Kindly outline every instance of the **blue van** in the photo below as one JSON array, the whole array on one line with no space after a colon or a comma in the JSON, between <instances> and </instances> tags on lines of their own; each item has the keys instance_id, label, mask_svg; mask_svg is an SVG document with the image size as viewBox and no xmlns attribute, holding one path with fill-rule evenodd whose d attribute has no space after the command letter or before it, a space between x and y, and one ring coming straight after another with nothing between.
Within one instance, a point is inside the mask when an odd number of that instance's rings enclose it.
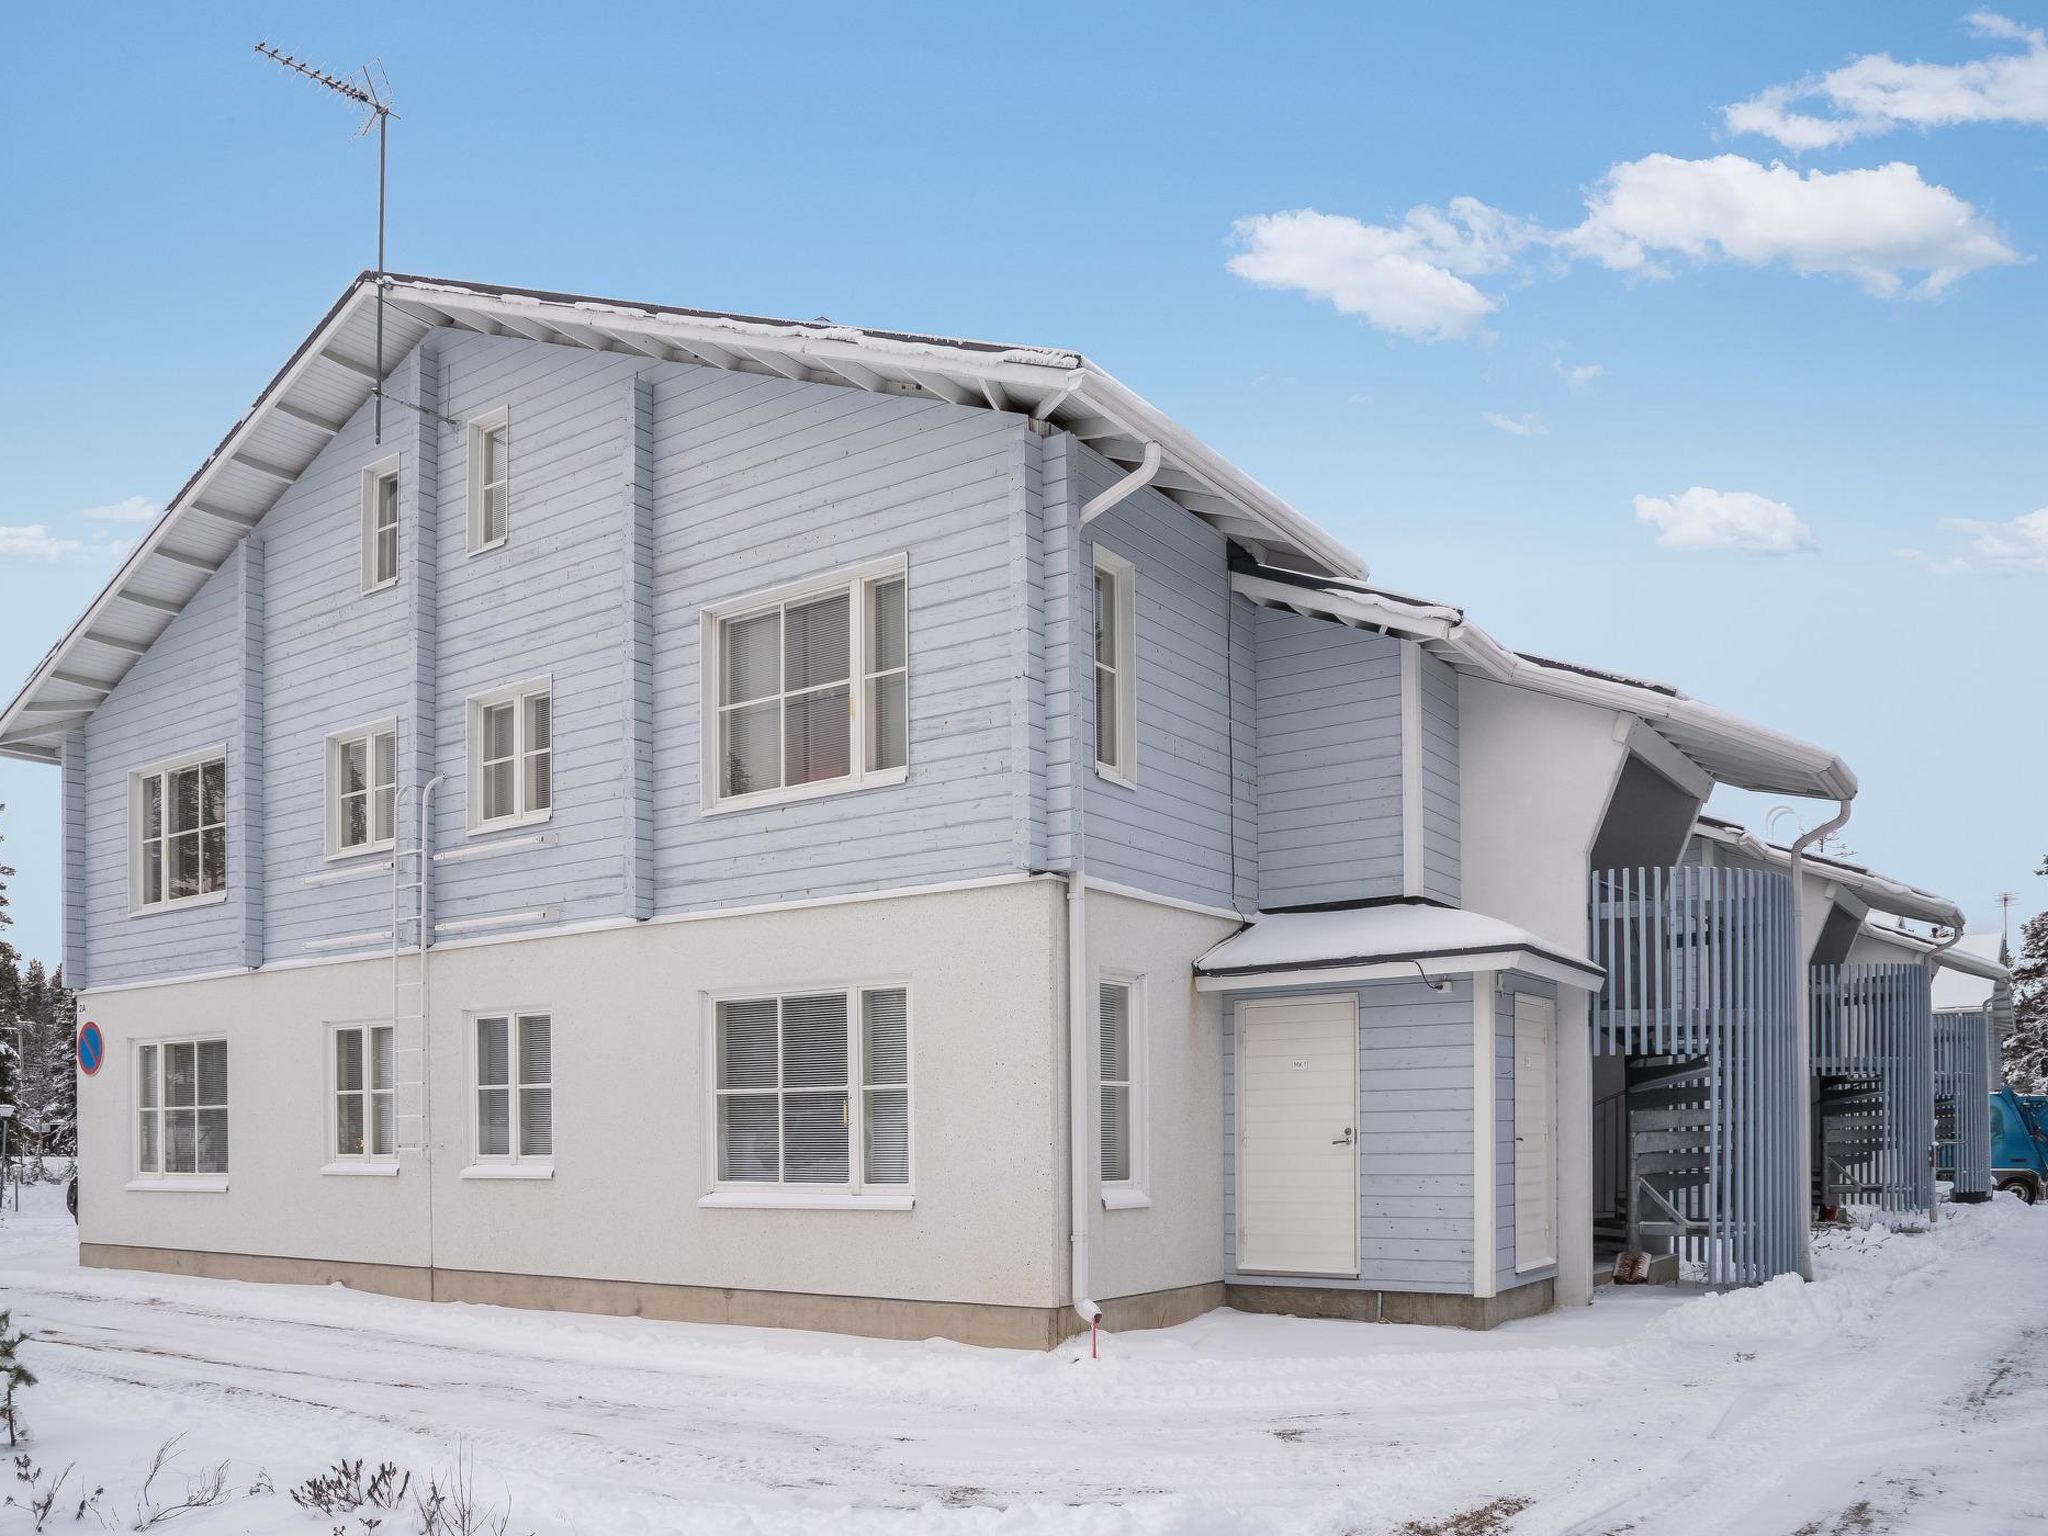
<instances>
[{"instance_id":1,"label":"blue van","mask_svg":"<svg viewBox=\"0 0 2048 1536\"><path fill-rule=\"evenodd\" d=\"M2048 1096L2036 1094L2022 1095L2005 1086L1990 1094L1992 1172L1995 1189L2014 1192L2030 1205L2048 1196Z\"/></svg>"}]
</instances>

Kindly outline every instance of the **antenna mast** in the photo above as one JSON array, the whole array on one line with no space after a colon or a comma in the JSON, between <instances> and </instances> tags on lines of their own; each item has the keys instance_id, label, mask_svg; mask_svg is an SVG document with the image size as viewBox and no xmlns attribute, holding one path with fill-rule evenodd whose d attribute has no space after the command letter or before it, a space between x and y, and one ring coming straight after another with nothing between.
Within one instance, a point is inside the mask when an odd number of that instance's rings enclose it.
<instances>
[{"instance_id":1,"label":"antenna mast","mask_svg":"<svg viewBox=\"0 0 2048 1536\"><path fill-rule=\"evenodd\" d=\"M378 175L376 249L377 276L375 409L374 414L375 441L381 443L384 394L384 305L388 285L385 260L387 138L389 120L397 115L385 99L389 92L388 79L381 90L368 65L361 70L362 84L322 71L265 42L257 42L252 51L304 77L365 109L366 115L356 131L359 138L375 124L378 140ZM383 74L381 64L377 65L377 77Z\"/></svg>"}]
</instances>

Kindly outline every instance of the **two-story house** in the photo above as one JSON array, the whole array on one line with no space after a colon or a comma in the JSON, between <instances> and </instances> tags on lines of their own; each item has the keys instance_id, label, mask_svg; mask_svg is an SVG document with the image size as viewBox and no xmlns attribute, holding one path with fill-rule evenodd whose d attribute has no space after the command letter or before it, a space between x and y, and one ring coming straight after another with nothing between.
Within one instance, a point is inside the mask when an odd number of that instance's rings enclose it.
<instances>
[{"instance_id":1,"label":"two-story house","mask_svg":"<svg viewBox=\"0 0 2048 1536\"><path fill-rule=\"evenodd\" d=\"M1837 759L1659 686L1506 652L1455 610L1373 590L1359 558L1079 354L410 278L352 283L0 717L0 751L57 765L63 781L65 966L107 1048L81 1092L81 1256L93 1264L357 1286L423 1297L1046 1346L1098 1315L1111 1327L1169 1323L1218 1305L1483 1324L1591 1293L1596 961L1587 881L1610 866L1675 863L1712 782L1841 797L1855 788Z\"/></svg>"}]
</instances>

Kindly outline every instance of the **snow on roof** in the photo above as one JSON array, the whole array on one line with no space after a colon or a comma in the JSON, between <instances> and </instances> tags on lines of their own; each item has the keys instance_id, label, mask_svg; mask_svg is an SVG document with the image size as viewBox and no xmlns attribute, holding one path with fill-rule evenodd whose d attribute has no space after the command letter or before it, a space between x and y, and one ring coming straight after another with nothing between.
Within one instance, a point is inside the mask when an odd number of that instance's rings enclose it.
<instances>
[{"instance_id":1,"label":"snow on roof","mask_svg":"<svg viewBox=\"0 0 2048 1536\"><path fill-rule=\"evenodd\" d=\"M1834 882L1876 910L1958 931L1964 927L1964 913L1946 897L1878 873L1863 865L1809 851L1802 858L1809 875ZM1696 819L1694 833L1714 842L1739 848L1750 856L1780 869L1790 869L1791 855L1789 845L1766 842L1736 823L1702 816ZM1873 930L1886 938L1898 938L1898 929L1882 926Z\"/></svg>"},{"instance_id":2,"label":"snow on roof","mask_svg":"<svg viewBox=\"0 0 2048 1536\"><path fill-rule=\"evenodd\" d=\"M1933 1007L1938 1011L1976 1011L1994 1003L2003 985L2009 985L2009 970L1997 959L2004 946L2001 934L1966 934L1955 947L1946 952L1933 980Z\"/></svg>"},{"instance_id":3,"label":"snow on roof","mask_svg":"<svg viewBox=\"0 0 2048 1536\"><path fill-rule=\"evenodd\" d=\"M1268 981L1283 973L1347 971L1413 965L1442 974L1522 966L1553 974L1580 986L1597 985L1603 973L1598 966L1560 949L1527 930L1484 914L1420 901L1400 901L1329 910L1259 913L1238 933L1214 946L1195 963L1198 978L1258 977Z\"/></svg>"},{"instance_id":4,"label":"snow on roof","mask_svg":"<svg viewBox=\"0 0 2048 1536\"><path fill-rule=\"evenodd\" d=\"M1856 794L1856 777L1836 754L1694 700L1670 684L1603 669L1510 651L1469 619L1463 609L1373 587L1364 582L1309 574L1243 559L1234 562L1233 589L1252 602L1417 641L1464 673L1636 716L1715 781L1762 792L1846 799Z\"/></svg>"}]
</instances>

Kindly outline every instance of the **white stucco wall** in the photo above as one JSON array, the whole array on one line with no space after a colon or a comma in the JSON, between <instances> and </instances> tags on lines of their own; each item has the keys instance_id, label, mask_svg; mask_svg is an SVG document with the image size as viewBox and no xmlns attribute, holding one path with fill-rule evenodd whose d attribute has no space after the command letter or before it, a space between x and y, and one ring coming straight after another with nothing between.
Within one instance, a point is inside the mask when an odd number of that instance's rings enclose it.
<instances>
[{"instance_id":1,"label":"white stucco wall","mask_svg":"<svg viewBox=\"0 0 2048 1536\"><path fill-rule=\"evenodd\" d=\"M1023 1305L1057 1305L1065 1287L1064 1169L1057 1160L1058 1050L1064 1020L1060 885L1035 882L436 950L432 968L432 1231L425 1165L412 1154L396 1178L322 1176L330 1121L325 1024L390 1016L390 963L364 960L85 995L82 1011L106 1032L108 1064L81 1088L81 1237L87 1242L703 1286ZM914 1210L700 1209L711 1182L706 995L744 988L771 992L867 981L906 981L910 987ZM229 1043L231 1173L226 1193L125 1190L134 1159L133 1048L138 1041L183 1035L224 1036ZM554 1016L555 1176L543 1181L462 1179L471 1141L467 1018L496 1009L546 1010ZM1161 1057L1178 1063L1181 1034L1170 997L1159 1006ZM1165 975L1164 958L1141 948L1134 957ZM1178 1161L1177 1131L1160 1148Z\"/></svg>"}]
</instances>

